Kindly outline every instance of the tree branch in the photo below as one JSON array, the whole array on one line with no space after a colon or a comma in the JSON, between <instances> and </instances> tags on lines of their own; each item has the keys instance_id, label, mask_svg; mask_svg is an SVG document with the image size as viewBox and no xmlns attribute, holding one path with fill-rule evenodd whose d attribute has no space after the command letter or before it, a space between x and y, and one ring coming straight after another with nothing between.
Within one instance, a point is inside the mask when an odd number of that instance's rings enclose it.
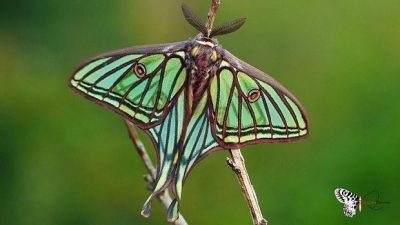
<instances>
[{"instance_id":1,"label":"tree branch","mask_svg":"<svg viewBox=\"0 0 400 225\"><path fill-rule=\"evenodd\" d=\"M245 161L243 156L241 153L240 149L231 149L230 152L232 159L227 158L227 163L232 169L235 173L237 177L243 193L247 202L252 218L254 225L267 225L267 220L263 217L254 188L251 183L245 164Z\"/></svg>"},{"instance_id":2,"label":"tree branch","mask_svg":"<svg viewBox=\"0 0 400 225\"><path fill-rule=\"evenodd\" d=\"M267 220L263 217L257 198L256 193L251 183L250 178L247 172L245 165L245 161L243 156L241 153L240 149L231 149L230 152L232 159L227 158L227 161L238 178L241 189L244 195L252 217L254 225L267 225ZM211 6L208 15L208 20L206 26L209 35L210 35L215 19L217 11L220 5L220 0L212 0Z\"/></svg>"},{"instance_id":3,"label":"tree branch","mask_svg":"<svg viewBox=\"0 0 400 225\"><path fill-rule=\"evenodd\" d=\"M153 164L142 142L139 137L133 124L127 120L125 120L130 136L136 148L139 155L142 159L146 168L148 173L145 177L146 182L148 183L148 187L152 190L154 188L156 176L156 169ZM172 200L167 190L158 195L157 197L167 210L170 205L172 201ZM176 225L188 225L186 221L182 215L180 214L178 219L172 224Z\"/></svg>"},{"instance_id":4,"label":"tree branch","mask_svg":"<svg viewBox=\"0 0 400 225\"><path fill-rule=\"evenodd\" d=\"M207 24L206 25L207 31L207 35L209 36L212 30L215 19L216 14L218 9L220 5L220 0L212 0L212 4L209 11L208 16Z\"/></svg>"}]
</instances>

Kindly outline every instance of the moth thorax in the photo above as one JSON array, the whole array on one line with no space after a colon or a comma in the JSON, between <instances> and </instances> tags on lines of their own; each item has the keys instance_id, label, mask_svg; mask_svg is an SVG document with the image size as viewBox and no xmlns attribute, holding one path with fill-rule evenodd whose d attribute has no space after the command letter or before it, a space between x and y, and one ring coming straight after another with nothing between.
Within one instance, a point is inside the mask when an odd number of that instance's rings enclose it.
<instances>
[{"instance_id":1,"label":"moth thorax","mask_svg":"<svg viewBox=\"0 0 400 225\"><path fill-rule=\"evenodd\" d=\"M202 54L198 56L195 60L196 65L200 70L204 70L208 68L210 63L210 61L207 54Z\"/></svg>"},{"instance_id":2,"label":"moth thorax","mask_svg":"<svg viewBox=\"0 0 400 225\"><path fill-rule=\"evenodd\" d=\"M192 61L194 65L194 69L198 70L200 73L209 72L214 65L215 65L218 60L219 56L215 48L215 45L210 42L203 42L197 41L195 45L190 49L190 55L192 59Z\"/></svg>"}]
</instances>

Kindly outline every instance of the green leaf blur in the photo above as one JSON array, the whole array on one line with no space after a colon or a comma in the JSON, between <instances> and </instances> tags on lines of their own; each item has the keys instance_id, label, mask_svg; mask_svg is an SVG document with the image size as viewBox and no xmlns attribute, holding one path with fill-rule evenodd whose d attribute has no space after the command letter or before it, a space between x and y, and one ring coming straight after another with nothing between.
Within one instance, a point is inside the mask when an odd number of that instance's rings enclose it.
<instances>
[{"instance_id":1,"label":"green leaf blur","mask_svg":"<svg viewBox=\"0 0 400 225\"><path fill-rule=\"evenodd\" d=\"M304 141L286 144L267 144L250 146L243 150L251 177L265 216L271 225L310 224L398 224L400 176L399 172L400 124L399 84L400 80L400 5L398 0L343 0L333 1L223 0L217 19L216 24L240 17L247 17L247 22L238 32L218 38L221 44L238 57L270 74L296 95L309 112L312 134ZM139 212L149 193L142 178L145 170L127 134L125 126L119 116L72 93L67 87L67 77L80 62L98 53L135 45L163 43L185 40L196 35L196 31L184 21L178 0L136 0L38 1L19 0L0 2L0 225L88 225L167 224L164 209L156 202L151 219L141 219ZM181 210L190 224L251 224L251 220L236 178L225 162L228 152L221 151L206 158L192 173L186 183ZM393 203L378 211L365 210L351 219L345 218L332 192L337 187L343 187L362 195L374 189L380 190L383 199ZM188 4L205 19L210 1L187 0ZM148 149L152 147L146 136L141 133Z\"/></svg>"}]
</instances>

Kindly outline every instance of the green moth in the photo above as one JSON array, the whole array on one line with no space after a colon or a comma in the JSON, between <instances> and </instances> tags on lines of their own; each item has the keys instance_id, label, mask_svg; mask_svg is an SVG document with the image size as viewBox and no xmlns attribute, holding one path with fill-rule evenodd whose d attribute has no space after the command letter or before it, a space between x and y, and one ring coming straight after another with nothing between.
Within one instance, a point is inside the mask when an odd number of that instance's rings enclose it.
<instances>
[{"instance_id":1,"label":"green moth","mask_svg":"<svg viewBox=\"0 0 400 225\"><path fill-rule=\"evenodd\" d=\"M128 48L103 54L87 60L76 69L69 79L70 86L74 91L88 99L114 111L130 122L144 130L153 142L157 153L157 175L154 190L144 205L141 215L150 216L152 199L170 186L175 198L168 209L168 221L175 221L178 217L183 184L190 171L201 160L214 151L221 149L234 149L241 148L249 144L293 141L303 138L308 134L308 121L305 111L298 100L287 90L272 78L261 71L242 61L223 48L214 37L236 31L245 23L244 19L234 20L208 31L204 25L185 4L182 8L186 20L201 33L191 40L176 43Z\"/></svg>"}]
</instances>

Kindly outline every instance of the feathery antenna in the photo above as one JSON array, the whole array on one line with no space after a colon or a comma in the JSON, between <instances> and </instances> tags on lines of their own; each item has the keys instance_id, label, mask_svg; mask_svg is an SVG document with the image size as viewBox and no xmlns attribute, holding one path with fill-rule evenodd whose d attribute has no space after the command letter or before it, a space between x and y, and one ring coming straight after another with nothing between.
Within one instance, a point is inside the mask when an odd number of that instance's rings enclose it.
<instances>
[{"instance_id":1,"label":"feathery antenna","mask_svg":"<svg viewBox=\"0 0 400 225\"><path fill-rule=\"evenodd\" d=\"M211 32L209 36L212 37L213 37L226 34L231 33L239 29L246 21L246 19L244 18L240 18L235 20L227 22L214 28Z\"/></svg>"},{"instance_id":2,"label":"feathery antenna","mask_svg":"<svg viewBox=\"0 0 400 225\"><path fill-rule=\"evenodd\" d=\"M212 38L213 37L226 34L231 33L239 29L246 22L246 18L241 18L227 22L223 24L218 26L213 29L213 26L218 8L220 4L220 0L213 0L213 3L208 14L208 20L205 26L202 21L187 4L183 3L181 7L184 16L187 22L193 26L197 30L203 34L206 37Z\"/></svg>"},{"instance_id":3,"label":"feathery antenna","mask_svg":"<svg viewBox=\"0 0 400 225\"><path fill-rule=\"evenodd\" d=\"M181 5L183 6L181 6L183 14L187 22L193 26L194 28L200 32L205 36L207 36L207 29L203 22L201 22L201 19L192 11L188 5L184 4Z\"/></svg>"}]
</instances>

